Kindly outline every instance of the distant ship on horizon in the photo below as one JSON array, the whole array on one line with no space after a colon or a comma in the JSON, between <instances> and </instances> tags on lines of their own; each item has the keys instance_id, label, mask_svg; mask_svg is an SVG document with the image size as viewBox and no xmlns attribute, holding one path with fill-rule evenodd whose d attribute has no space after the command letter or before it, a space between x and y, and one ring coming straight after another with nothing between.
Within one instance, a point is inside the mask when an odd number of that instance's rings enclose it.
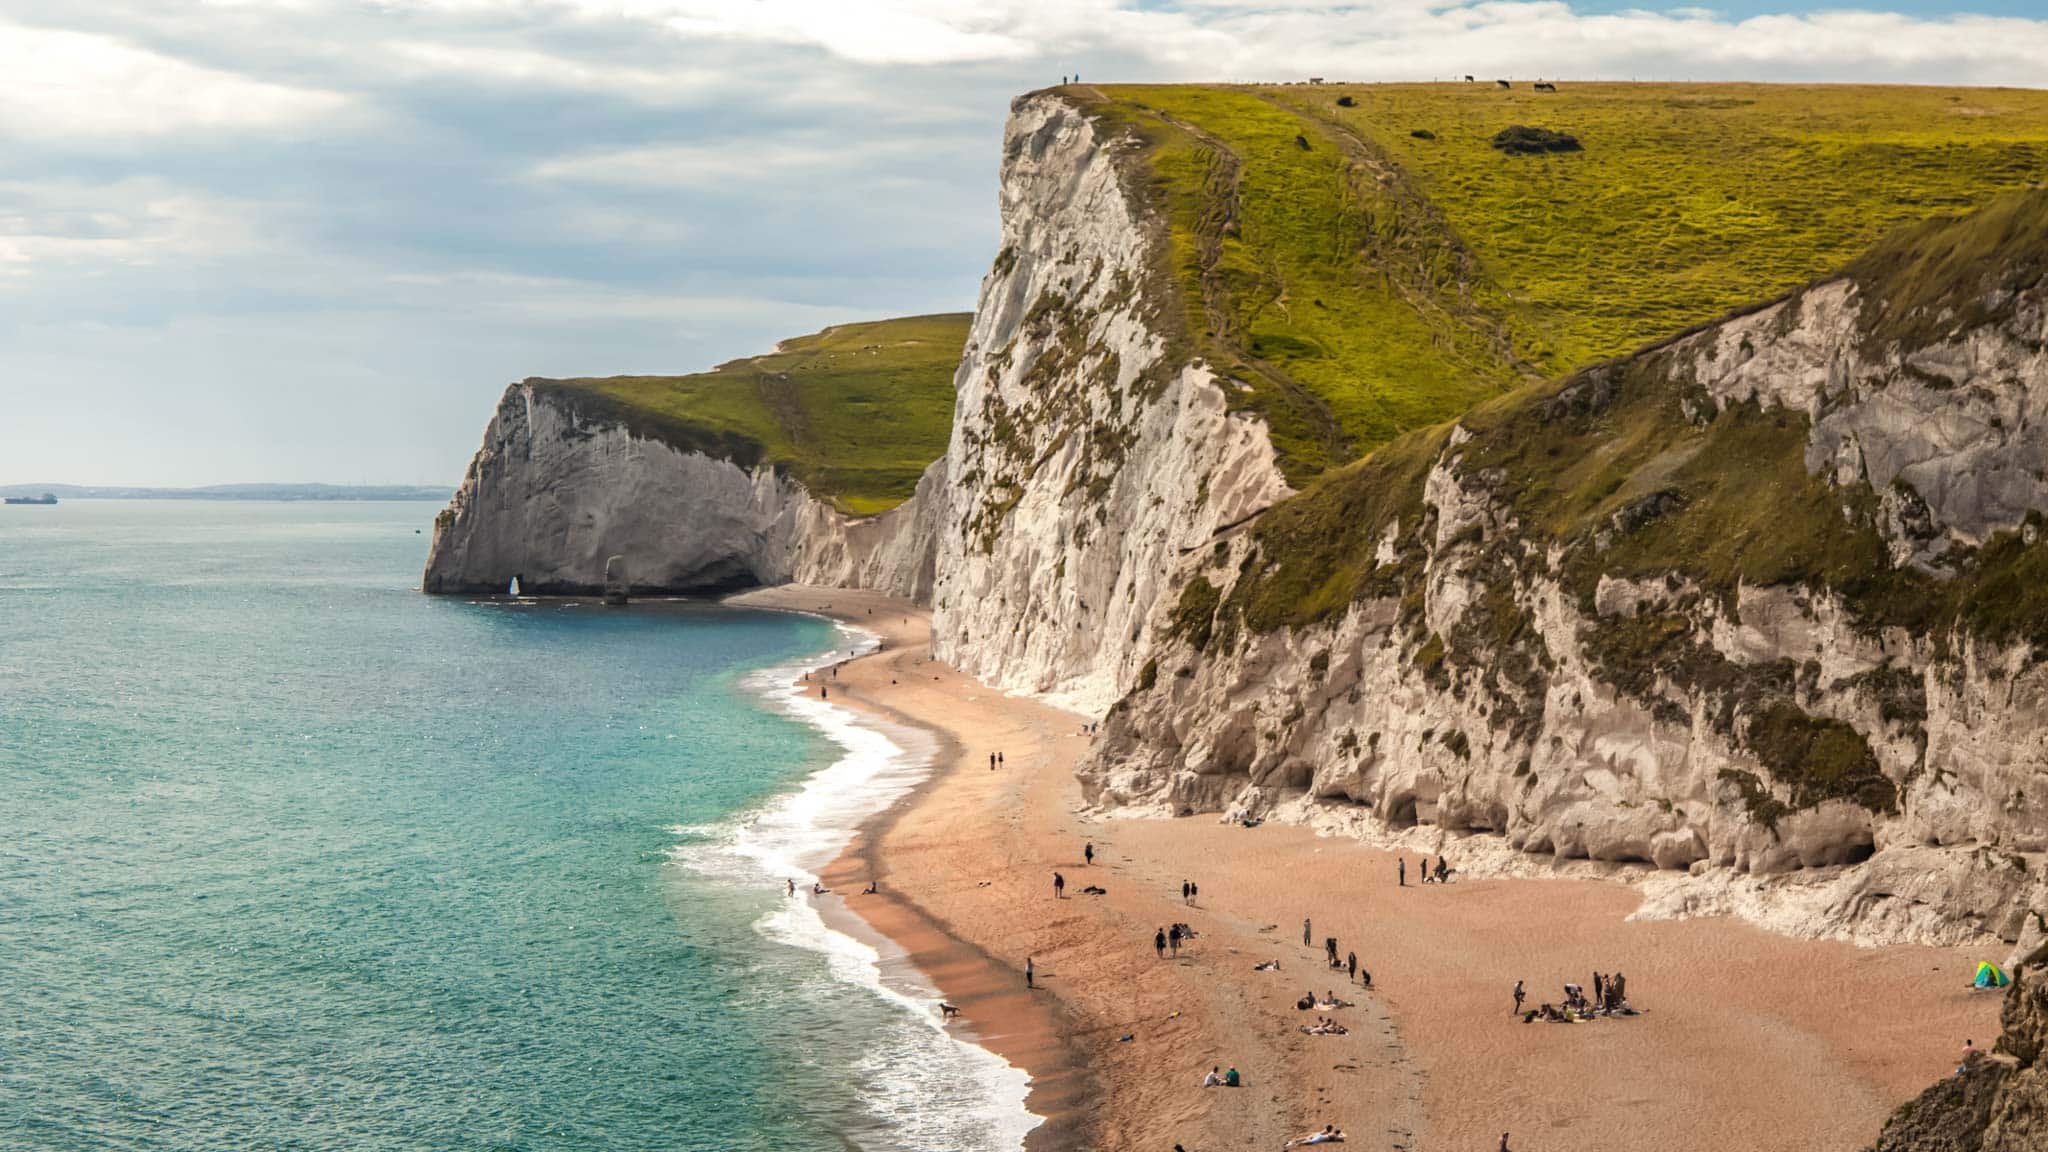
<instances>
[{"instance_id":1,"label":"distant ship on horizon","mask_svg":"<svg viewBox=\"0 0 2048 1152\"><path fill-rule=\"evenodd\" d=\"M45 492L39 496L11 496L3 498L6 505L54 505L59 502L53 493Z\"/></svg>"}]
</instances>

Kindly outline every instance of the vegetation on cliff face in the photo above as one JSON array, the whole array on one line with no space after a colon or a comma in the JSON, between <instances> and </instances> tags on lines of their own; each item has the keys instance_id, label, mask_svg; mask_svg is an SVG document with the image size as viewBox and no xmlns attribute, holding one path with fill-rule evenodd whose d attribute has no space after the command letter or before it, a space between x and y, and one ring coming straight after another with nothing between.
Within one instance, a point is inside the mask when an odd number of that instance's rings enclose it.
<instances>
[{"instance_id":1,"label":"vegetation on cliff face","mask_svg":"<svg viewBox=\"0 0 2048 1152\"><path fill-rule=\"evenodd\" d=\"M1976 206L2048 175L2048 92L1849 86L1574 84L1552 94L1463 84L1401 85L1075 87L1064 90L1110 131L1135 137L1143 194L1165 225L1166 282L1179 294L1170 334L1183 354L1201 356L1245 385L1234 401L1266 418L1289 479L1298 487L1407 431L1440 422L1530 379L1564 374L1798 285L1843 264L1899 225ZM1580 140L1581 152L1505 157L1491 141L1516 123L1537 123ZM1950 282L1939 263L1925 267L1930 283Z\"/></svg>"},{"instance_id":2,"label":"vegetation on cliff face","mask_svg":"<svg viewBox=\"0 0 2048 1152\"><path fill-rule=\"evenodd\" d=\"M1305 625L1336 616L1358 599L1397 599L1426 669L1439 676L1460 662L1482 672L1521 650L1515 664L1535 685L1545 655L1517 642L1526 621L1497 609L1447 642L1421 624L1424 566L1439 531L1423 493L1429 472L1442 460L1476 498L1507 514L1507 534L1476 526L1460 533L1463 553L1437 553L1432 565L1454 564L1486 582L1488 599L1505 598L1515 579L1552 578L1573 596L1584 621L1578 643L1602 679L1680 726L1702 707L1707 725L1756 757L1789 798L1789 806L1745 773L1729 780L1761 823L1829 799L1848 799L1879 813L1897 810L1898 794L1862 733L1824 715L1811 673L1790 664L1735 664L1698 639L1712 618L1737 614L1739 588L1791 587L1840 598L1861 628L1899 627L1946 645L1958 637L2048 645L2048 525L2039 517L1946 557L1956 575L1944 578L1895 562L1878 525L1878 493L1807 471L1808 413L1748 402L1720 407L1693 378L1688 346L1673 343L1486 402L1457 421L1396 439L1367 458L1326 475L1255 522L1239 577L1221 600L1215 633ZM1887 240L1853 266L1863 306L1877 314L1886 345L1951 335L1925 327L1960 315L1995 321L2018 289L2037 287L2048 253L2048 191L2034 191ZM1601 582L1615 578L1665 590L1657 610L1604 616L1595 605ZM1909 696L1870 677L1865 689L1889 701L1887 719L1909 733L1917 722ZM1781 315L1797 318L1796 294Z\"/></svg>"},{"instance_id":3,"label":"vegetation on cliff face","mask_svg":"<svg viewBox=\"0 0 2048 1152\"><path fill-rule=\"evenodd\" d=\"M750 466L764 462L785 469L817 497L852 515L874 515L910 497L925 467L945 453L953 417L954 379L971 321L969 314L946 314L842 325L782 343L774 353L724 363L711 371L684 376L636 376L529 381L539 389L560 396L591 421L622 424L638 435Z\"/></svg>"}]
</instances>

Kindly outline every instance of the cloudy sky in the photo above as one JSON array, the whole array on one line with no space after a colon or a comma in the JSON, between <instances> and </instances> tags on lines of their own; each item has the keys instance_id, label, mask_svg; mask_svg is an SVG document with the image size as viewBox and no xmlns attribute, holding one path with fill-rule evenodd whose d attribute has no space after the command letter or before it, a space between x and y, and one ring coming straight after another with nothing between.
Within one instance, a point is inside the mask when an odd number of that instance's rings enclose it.
<instances>
[{"instance_id":1,"label":"cloudy sky","mask_svg":"<svg viewBox=\"0 0 2048 1152\"><path fill-rule=\"evenodd\" d=\"M501 387L520 376L691 371L838 320L968 308L994 248L997 140L1009 97L1077 70L1088 79L1426 79L1439 74L2043 84L2048 38L2041 0L1861 0L1864 11L1799 0L1728 0L1717 7L1606 0L461 0L0 0L0 482L176 484L298 480L455 483Z\"/></svg>"}]
</instances>

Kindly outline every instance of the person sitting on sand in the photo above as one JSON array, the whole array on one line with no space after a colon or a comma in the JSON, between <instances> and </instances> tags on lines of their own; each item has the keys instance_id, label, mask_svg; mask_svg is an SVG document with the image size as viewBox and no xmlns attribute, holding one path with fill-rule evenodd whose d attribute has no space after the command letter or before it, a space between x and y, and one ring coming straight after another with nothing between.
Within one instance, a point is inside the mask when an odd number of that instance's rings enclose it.
<instances>
[{"instance_id":1,"label":"person sitting on sand","mask_svg":"<svg viewBox=\"0 0 2048 1152\"><path fill-rule=\"evenodd\" d=\"M1313 993L1311 992L1306 994L1296 1002L1296 1008L1299 1010L1311 1010L1315 1005L1315 999Z\"/></svg>"},{"instance_id":2,"label":"person sitting on sand","mask_svg":"<svg viewBox=\"0 0 2048 1152\"><path fill-rule=\"evenodd\" d=\"M877 894L877 882L872 880L864 890L862 894L867 895Z\"/></svg>"},{"instance_id":3,"label":"person sitting on sand","mask_svg":"<svg viewBox=\"0 0 2048 1152\"><path fill-rule=\"evenodd\" d=\"M1446 883L1449 871L1445 858L1440 855L1437 862L1436 869L1436 882L1440 884Z\"/></svg>"},{"instance_id":4,"label":"person sitting on sand","mask_svg":"<svg viewBox=\"0 0 2048 1152\"><path fill-rule=\"evenodd\" d=\"M1217 1066L1212 1066L1211 1070L1204 1078L1201 1085L1204 1088L1218 1087L1224 1085L1224 1080Z\"/></svg>"},{"instance_id":5,"label":"person sitting on sand","mask_svg":"<svg viewBox=\"0 0 2048 1152\"><path fill-rule=\"evenodd\" d=\"M1224 1079L1224 1086L1232 1088L1240 1087L1242 1082L1238 1070L1233 1067L1226 1071Z\"/></svg>"}]
</instances>

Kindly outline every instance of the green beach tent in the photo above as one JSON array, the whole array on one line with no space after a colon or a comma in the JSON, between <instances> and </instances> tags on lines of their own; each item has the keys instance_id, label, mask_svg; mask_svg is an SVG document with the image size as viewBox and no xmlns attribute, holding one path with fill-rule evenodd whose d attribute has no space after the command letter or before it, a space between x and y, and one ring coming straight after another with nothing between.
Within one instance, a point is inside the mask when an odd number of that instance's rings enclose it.
<instances>
[{"instance_id":1,"label":"green beach tent","mask_svg":"<svg viewBox=\"0 0 2048 1152\"><path fill-rule=\"evenodd\" d=\"M1977 988L1995 988L2004 987L2010 984L2010 979L2004 970L1997 965L1989 962L1979 962L1972 985Z\"/></svg>"}]
</instances>

